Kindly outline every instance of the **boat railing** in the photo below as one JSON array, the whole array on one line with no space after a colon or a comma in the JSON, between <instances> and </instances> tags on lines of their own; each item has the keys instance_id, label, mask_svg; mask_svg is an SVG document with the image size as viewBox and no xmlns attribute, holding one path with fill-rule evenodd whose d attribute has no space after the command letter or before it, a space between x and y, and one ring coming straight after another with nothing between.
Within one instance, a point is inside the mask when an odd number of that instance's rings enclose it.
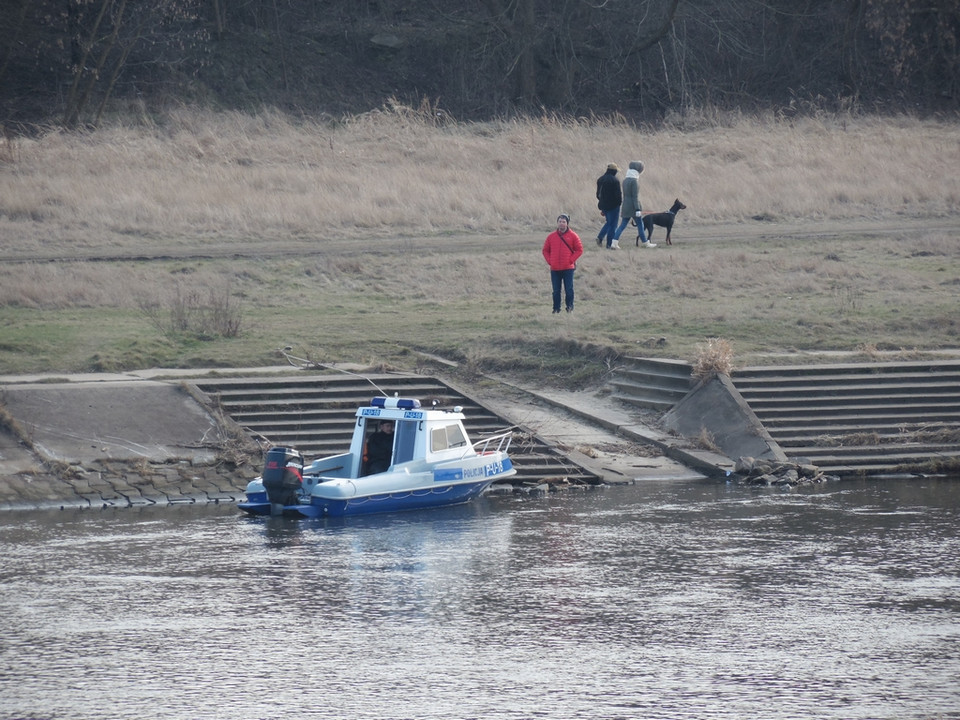
<instances>
[{"instance_id":1,"label":"boat railing","mask_svg":"<svg viewBox=\"0 0 960 720\"><path fill-rule=\"evenodd\" d=\"M473 444L473 448L476 453L480 455L490 454L498 452L507 453L513 438L513 430L506 430L508 431L479 440Z\"/></svg>"}]
</instances>

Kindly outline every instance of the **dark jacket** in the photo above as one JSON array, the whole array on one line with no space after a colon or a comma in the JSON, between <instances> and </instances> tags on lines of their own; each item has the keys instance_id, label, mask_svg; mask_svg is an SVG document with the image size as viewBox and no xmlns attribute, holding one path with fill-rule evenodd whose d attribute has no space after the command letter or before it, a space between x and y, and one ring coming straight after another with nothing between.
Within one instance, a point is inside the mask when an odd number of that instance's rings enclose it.
<instances>
[{"instance_id":1,"label":"dark jacket","mask_svg":"<svg viewBox=\"0 0 960 720\"><path fill-rule=\"evenodd\" d=\"M596 194L598 201L598 208L603 212L618 209L622 202L622 195L620 183L616 176L617 170L607 170L602 176L597 179L597 190Z\"/></svg>"},{"instance_id":2,"label":"dark jacket","mask_svg":"<svg viewBox=\"0 0 960 720\"><path fill-rule=\"evenodd\" d=\"M386 471L391 465L393 450L394 435L379 429L368 437L366 451L366 460L363 474L372 474Z\"/></svg>"}]
</instances>

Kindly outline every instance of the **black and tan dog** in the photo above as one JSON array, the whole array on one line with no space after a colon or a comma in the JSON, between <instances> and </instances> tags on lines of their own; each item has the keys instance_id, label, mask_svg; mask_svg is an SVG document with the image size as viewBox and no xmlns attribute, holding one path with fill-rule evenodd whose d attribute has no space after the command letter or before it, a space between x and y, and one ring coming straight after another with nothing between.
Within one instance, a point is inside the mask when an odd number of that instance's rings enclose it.
<instances>
[{"instance_id":1,"label":"black and tan dog","mask_svg":"<svg viewBox=\"0 0 960 720\"><path fill-rule=\"evenodd\" d=\"M652 232L655 225L666 228L666 237L665 241L666 245L672 245L671 236L671 232L677 213L682 210L688 207L677 198L667 212L652 213L648 213L642 216L642 221L648 243L651 240ZM638 233L637 243L639 246L639 235Z\"/></svg>"}]
</instances>

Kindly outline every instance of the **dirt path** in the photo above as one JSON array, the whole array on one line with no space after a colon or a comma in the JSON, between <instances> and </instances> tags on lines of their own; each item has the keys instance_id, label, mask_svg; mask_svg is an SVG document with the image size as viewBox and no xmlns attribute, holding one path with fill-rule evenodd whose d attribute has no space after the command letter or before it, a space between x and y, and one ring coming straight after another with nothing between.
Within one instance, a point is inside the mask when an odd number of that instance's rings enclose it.
<instances>
[{"instance_id":1,"label":"dirt path","mask_svg":"<svg viewBox=\"0 0 960 720\"><path fill-rule=\"evenodd\" d=\"M352 237L236 239L228 238L150 238L122 235L85 238L83 242L29 240L29 234L6 238L0 249L0 262L13 263L71 261L91 261L96 262L129 261L280 258L330 254L346 257L369 253L369 244ZM680 218L673 233L676 245L727 241L819 238L835 236L901 236L908 219L884 220L863 219L798 222L755 220L739 223L711 224L685 222ZM403 253L456 252L473 253L481 246L485 251L508 250L541 242L549 227L538 232L516 233L496 235L401 235L377 238L379 251ZM910 220L912 236L929 232L960 232L960 216L944 218L919 218ZM662 229L656 229L654 240L663 239ZM574 227L584 237L590 232Z\"/></svg>"}]
</instances>

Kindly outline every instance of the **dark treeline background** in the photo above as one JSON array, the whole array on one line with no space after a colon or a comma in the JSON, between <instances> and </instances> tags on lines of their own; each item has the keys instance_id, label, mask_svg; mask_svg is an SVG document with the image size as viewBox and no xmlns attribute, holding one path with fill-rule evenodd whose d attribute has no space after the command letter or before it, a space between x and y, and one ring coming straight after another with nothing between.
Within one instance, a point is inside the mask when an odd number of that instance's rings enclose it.
<instances>
[{"instance_id":1,"label":"dark treeline background","mask_svg":"<svg viewBox=\"0 0 960 720\"><path fill-rule=\"evenodd\" d=\"M929 113L956 110L960 93L960 0L0 0L0 120L9 130L56 122L68 127L98 123L113 113L150 112L179 102L240 109L275 107L304 114L337 116L370 110L392 101L430 111L440 119L479 120L524 114L607 115L618 111L633 122L655 122L665 117L734 109L804 113L826 110Z\"/></svg>"}]
</instances>

